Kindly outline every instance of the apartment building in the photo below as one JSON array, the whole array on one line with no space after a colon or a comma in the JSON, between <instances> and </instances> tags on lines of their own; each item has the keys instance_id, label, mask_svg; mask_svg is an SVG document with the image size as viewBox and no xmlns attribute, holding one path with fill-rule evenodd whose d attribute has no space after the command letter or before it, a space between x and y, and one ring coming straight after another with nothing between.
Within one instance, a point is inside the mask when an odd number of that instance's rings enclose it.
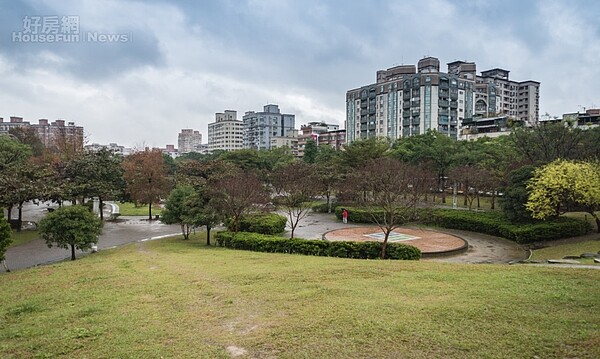
<instances>
[{"instance_id":1,"label":"apartment building","mask_svg":"<svg viewBox=\"0 0 600 359\"><path fill-rule=\"evenodd\" d=\"M376 83L349 90L346 95L346 141L349 143L355 140L373 137L387 137L393 140L397 138L421 134L429 130L436 130L453 138L458 138L463 120L478 117L494 117L503 114L511 115L505 111L513 110L512 115L521 118L529 118L537 120L539 104L539 82L533 81L515 82L508 79L508 71L497 69L482 72L479 77L476 73L476 66L475 62L455 61L447 64L448 72L441 72L439 59L432 57L426 57L418 61L417 65L402 65L378 71L376 75Z\"/></svg>"},{"instance_id":2,"label":"apartment building","mask_svg":"<svg viewBox=\"0 0 600 359\"><path fill-rule=\"evenodd\" d=\"M281 113L278 105L272 104L264 105L263 112L258 112L250 111L245 113L243 117L243 147L249 149L267 150L271 148L272 143L271 139L278 136L282 137L288 135L289 131L295 129L295 115L291 114L285 114Z\"/></svg>"},{"instance_id":3,"label":"apartment building","mask_svg":"<svg viewBox=\"0 0 600 359\"><path fill-rule=\"evenodd\" d=\"M243 121L237 120L237 111L229 110L225 110L224 112L215 114L215 122L208 124L208 151L212 152L216 150L230 151L242 149L244 145L243 140Z\"/></svg>"},{"instance_id":4,"label":"apartment building","mask_svg":"<svg viewBox=\"0 0 600 359\"><path fill-rule=\"evenodd\" d=\"M298 138L298 157L304 157L304 151L307 141L312 139L318 145L323 145L325 144L330 146L337 150L340 150L346 139L346 130L340 130L338 124L329 124L322 122L310 122L307 124L301 126Z\"/></svg>"},{"instance_id":5,"label":"apartment building","mask_svg":"<svg viewBox=\"0 0 600 359\"><path fill-rule=\"evenodd\" d=\"M286 136L273 136L271 139L271 149L285 147L289 148L291 152L294 156L298 157L298 145L299 135L298 137L299 131L296 129L292 129L287 132Z\"/></svg>"},{"instance_id":6,"label":"apartment building","mask_svg":"<svg viewBox=\"0 0 600 359\"><path fill-rule=\"evenodd\" d=\"M200 147L202 144L202 135L199 131L191 129L182 129L178 136L178 150L179 154L184 154L192 152L199 152Z\"/></svg>"},{"instance_id":7,"label":"apartment building","mask_svg":"<svg viewBox=\"0 0 600 359\"><path fill-rule=\"evenodd\" d=\"M4 122L4 119L0 117L0 134L8 134L10 129L20 127L30 128L34 130L37 136L46 148L59 147L67 143L72 144L83 149L84 137L84 128L81 126L76 126L74 122L70 122L66 123L65 120L58 120L51 122L47 119L39 119L37 124L32 124L27 121L23 121L22 117L11 116L9 122Z\"/></svg>"}]
</instances>

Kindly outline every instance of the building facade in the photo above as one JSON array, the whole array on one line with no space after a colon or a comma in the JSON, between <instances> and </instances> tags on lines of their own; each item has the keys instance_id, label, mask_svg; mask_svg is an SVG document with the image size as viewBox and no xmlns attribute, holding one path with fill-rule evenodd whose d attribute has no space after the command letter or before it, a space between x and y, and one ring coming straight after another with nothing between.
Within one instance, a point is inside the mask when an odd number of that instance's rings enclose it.
<instances>
[{"instance_id":1,"label":"building facade","mask_svg":"<svg viewBox=\"0 0 600 359\"><path fill-rule=\"evenodd\" d=\"M472 62L456 61L447 64L448 68L447 72L440 72L440 61L433 57L427 57L418 61L418 65L401 65L377 72L376 83L348 91L346 95L346 136L347 142L373 137L387 137L393 140L398 138L421 134L429 130L436 130L453 138L458 138L463 120L478 117L492 117L510 113L504 111L513 110L513 115L537 119L539 103L539 82L532 81L516 82L508 80L508 71L497 69L484 71L480 77L476 73L476 64ZM508 86L505 93L504 85ZM509 108L512 103L514 108Z\"/></svg>"},{"instance_id":2,"label":"building facade","mask_svg":"<svg viewBox=\"0 0 600 359\"><path fill-rule=\"evenodd\" d=\"M74 122L65 123L65 120L58 120L51 122L47 119L39 119L37 124L32 124L27 121L23 121L22 117L11 116L9 122L4 122L4 119L0 117L0 134L8 134L11 128L23 127L33 129L43 145L47 148L54 148L63 146L68 143L78 148L83 148L84 140L84 128L81 126L76 126Z\"/></svg>"},{"instance_id":3,"label":"building facade","mask_svg":"<svg viewBox=\"0 0 600 359\"><path fill-rule=\"evenodd\" d=\"M199 152L200 147L202 144L202 134L198 131L191 129L182 129L178 136L178 150L179 154L183 154L193 152Z\"/></svg>"},{"instance_id":4,"label":"building facade","mask_svg":"<svg viewBox=\"0 0 600 359\"><path fill-rule=\"evenodd\" d=\"M307 141L312 139L318 145L323 145L325 144L330 146L337 150L340 150L346 139L346 130L340 130L338 124L327 124L323 122L310 122L307 124L301 126L298 138L298 157L304 157L304 151Z\"/></svg>"},{"instance_id":5,"label":"building facade","mask_svg":"<svg viewBox=\"0 0 600 359\"><path fill-rule=\"evenodd\" d=\"M256 112L252 111L246 112L243 118L243 147L247 149L267 150L271 148L271 139L274 137L286 137L288 133L295 128L295 115L291 114L285 114L281 113L278 105L269 104L264 106L263 112Z\"/></svg>"},{"instance_id":6,"label":"building facade","mask_svg":"<svg viewBox=\"0 0 600 359\"><path fill-rule=\"evenodd\" d=\"M237 111L226 110L222 113L215 113L215 122L208 124L208 150L211 151L219 150L230 151L242 149L244 145L243 140L243 121L237 120Z\"/></svg>"},{"instance_id":7,"label":"building facade","mask_svg":"<svg viewBox=\"0 0 600 359\"><path fill-rule=\"evenodd\" d=\"M286 147L290 149L292 155L298 157L298 136L299 132L297 129L289 130L286 136L273 136L271 139L271 149L278 148Z\"/></svg>"}]
</instances>

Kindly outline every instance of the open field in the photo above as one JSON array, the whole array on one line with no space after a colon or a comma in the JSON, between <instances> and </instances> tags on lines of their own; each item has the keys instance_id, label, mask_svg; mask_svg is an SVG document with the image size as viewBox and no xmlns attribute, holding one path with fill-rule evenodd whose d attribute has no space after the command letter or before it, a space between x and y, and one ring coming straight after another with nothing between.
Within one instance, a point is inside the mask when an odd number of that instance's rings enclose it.
<instances>
[{"instance_id":1,"label":"open field","mask_svg":"<svg viewBox=\"0 0 600 359\"><path fill-rule=\"evenodd\" d=\"M0 303L0 352L3 358L55 357L121 358L126 357L155 358L224 358L243 353L256 358L362 358L366 357L393 358L490 358L519 357L562 358L567 357L600 358L600 317L596 314L600 303L599 270L518 266L468 265L421 262L358 260L258 253L205 247L200 233L194 240L186 241L176 238L130 245L116 250L103 251L74 262L68 262L0 275L3 299Z\"/></svg>"},{"instance_id":2,"label":"open field","mask_svg":"<svg viewBox=\"0 0 600 359\"><path fill-rule=\"evenodd\" d=\"M560 259L566 256L578 256L584 253L598 253L600 250L600 234L597 239L581 242L570 243L534 250L532 255L532 259L540 260L551 259ZM593 258L586 258L584 259L579 259L579 261L585 264L594 264ZM600 264L596 265L600 266Z\"/></svg>"},{"instance_id":3,"label":"open field","mask_svg":"<svg viewBox=\"0 0 600 359\"><path fill-rule=\"evenodd\" d=\"M134 203L127 202L123 203L119 202L117 204L119 207L119 212L121 216L148 216L148 205L141 205L136 207ZM152 208L152 216L159 215L161 214L161 207L155 204Z\"/></svg>"},{"instance_id":4,"label":"open field","mask_svg":"<svg viewBox=\"0 0 600 359\"><path fill-rule=\"evenodd\" d=\"M39 238L39 234L37 230L25 230L18 232L13 230L12 235L11 233L12 242L10 246L11 247L23 244L35 239Z\"/></svg>"}]
</instances>

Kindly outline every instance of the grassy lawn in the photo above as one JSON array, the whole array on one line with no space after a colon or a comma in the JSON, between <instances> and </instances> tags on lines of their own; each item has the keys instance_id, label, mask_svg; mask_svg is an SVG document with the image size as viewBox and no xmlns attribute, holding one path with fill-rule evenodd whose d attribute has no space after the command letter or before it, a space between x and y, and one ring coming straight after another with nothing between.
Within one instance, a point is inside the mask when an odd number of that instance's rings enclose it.
<instances>
[{"instance_id":1,"label":"grassy lawn","mask_svg":"<svg viewBox=\"0 0 600 359\"><path fill-rule=\"evenodd\" d=\"M12 237L12 242L10 246L11 247L26 243L32 240L39 238L39 236L38 231L26 230L18 232L13 230L11 237Z\"/></svg>"},{"instance_id":2,"label":"grassy lawn","mask_svg":"<svg viewBox=\"0 0 600 359\"><path fill-rule=\"evenodd\" d=\"M119 207L119 212L121 216L148 216L148 205L141 205L136 207L134 203L127 202L123 203L116 203ZM155 204L152 208L152 216L159 215L161 214L161 207Z\"/></svg>"},{"instance_id":3,"label":"grassy lawn","mask_svg":"<svg viewBox=\"0 0 600 359\"><path fill-rule=\"evenodd\" d=\"M264 358L531 358L600 358L600 317L596 314L600 303L600 270L518 266L468 265L422 262L356 260L247 252L204 246L202 235L197 235L194 240L186 241L176 238L135 244L94 254L74 262L66 262L0 275L3 299L0 303L0 352L3 358L55 357L60 358L230 358L229 350L247 351L245 357Z\"/></svg>"},{"instance_id":4,"label":"grassy lawn","mask_svg":"<svg viewBox=\"0 0 600 359\"><path fill-rule=\"evenodd\" d=\"M582 242L565 244L534 250L532 254L532 259L560 259L568 255L573 255L577 256L583 253L598 253L600 250L600 234L597 239ZM593 259L589 258L590 259L580 259L581 262L587 264L594 264Z\"/></svg>"},{"instance_id":5,"label":"grassy lawn","mask_svg":"<svg viewBox=\"0 0 600 359\"><path fill-rule=\"evenodd\" d=\"M595 220L590 214L583 212L569 212L564 214L564 216L575 218L584 219L586 219L592 226L593 231L597 231L597 228ZM600 212L594 212L598 215L600 215Z\"/></svg>"}]
</instances>

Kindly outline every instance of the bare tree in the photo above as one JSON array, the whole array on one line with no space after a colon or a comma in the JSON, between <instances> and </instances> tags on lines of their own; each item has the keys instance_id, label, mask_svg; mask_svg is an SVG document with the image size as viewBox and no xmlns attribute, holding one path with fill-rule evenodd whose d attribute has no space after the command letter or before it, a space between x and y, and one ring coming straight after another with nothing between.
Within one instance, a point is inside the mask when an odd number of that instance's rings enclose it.
<instances>
[{"instance_id":1,"label":"bare tree","mask_svg":"<svg viewBox=\"0 0 600 359\"><path fill-rule=\"evenodd\" d=\"M294 238L294 233L299 221L307 215L311 207L311 202L318 193L320 188L315 166L304 162L295 162L283 167L281 167L274 172L272 179L274 187L278 189L282 196L281 197L280 203L288 218L288 222L291 229L291 238Z\"/></svg>"},{"instance_id":2,"label":"bare tree","mask_svg":"<svg viewBox=\"0 0 600 359\"><path fill-rule=\"evenodd\" d=\"M218 179L211 187L213 191L213 202L216 209L226 217L230 217L233 222L233 229L235 233L239 230L240 219L245 215L261 209L268 203L269 199L264 183L258 179L256 175L250 172L238 171L228 176Z\"/></svg>"},{"instance_id":3,"label":"bare tree","mask_svg":"<svg viewBox=\"0 0 600 359\"><path fill-rule=\"evenodd\" d=\"M421 167L405 163L389 158L381 158L372 161L355 173L351 180L351 185L355 192L357 201L370 213L373 220L385 235L380 258L384 259L390 233L395 229L418 218L418 206L424 193L435 184L432 174L428 171Z\"/></svg>"}]
</instances>

